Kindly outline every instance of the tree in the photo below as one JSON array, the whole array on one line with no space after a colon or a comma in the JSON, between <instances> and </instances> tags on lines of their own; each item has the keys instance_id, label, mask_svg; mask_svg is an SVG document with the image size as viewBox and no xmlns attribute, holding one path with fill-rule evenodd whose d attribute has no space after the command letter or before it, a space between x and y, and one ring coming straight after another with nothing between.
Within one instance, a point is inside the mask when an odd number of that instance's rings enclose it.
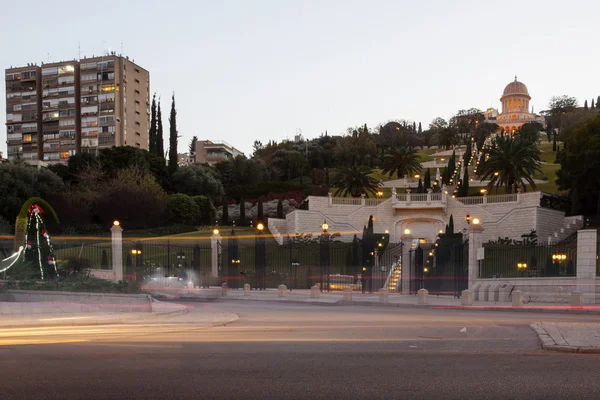
<instances>
[{"instance_id":1,"label":"tree","mask_svg":"<svg viewBox=\"0 0 600 400\"><path fill-rule=\"evenodd\" d=\"M572 191L577 190L577 198L582 200L581 209L584 214L595 214L598 210L598 203L597 199L600 194L600 182L598 178L600 174L600 113L596 115L573 130L568 139L568 146L564 143L561 150L560 161L561 167L557 174L557 182L560 190L570 190L573 199Z\"/></svg>"},{"instance_id":2,"label":"tree","mask_svg":"<svg viewBox=\"0 0 600 400\"><path fill-rule=\"evenodd\" d=\"M240 225L242 225L242 226L246 224L245 205L245 201L243 197L240 200L239 207L240 205Z\"/></svg>"},{"instance_id":3,"label":"tree","mask_svg":"<svg viewBox=\"0 0 600 400\"><path fill-rule=\"evenodd\" d=\"M283 206L283 202L281 198L279 198L277 206L277 217L278 219L282 219L285 218L284 213Z\"/></svg>"},{"instance_id":4,"label":"tree","mask_svg":"<svg viewBox=\"0 0 600 400\"><path fill-rule=\"evenodd\" d=\"M446 228L446 233L447 235L451 235L454 234L454 223L453 216L451 213L449 220L449 222Z\"/></svg>"},{"instance_id":5,"label":"tree","mask_svg":"<svg viewBox=\"0 0 600 400\"><path fill-rule=\"evenodd\" d=\"M498 125L494 123L482 122L477 125L475 133L475 137L476 145L478 149L482 149L484 143L487 138L488 137L499 129Z\"/></svg>"},{"instance_id":6,"label":"tree","mask_svg":"<svg viewBox=\"0 0 600 400\"><path fill-rule=\"evenodd\" d=\"M418 181L417 193L423 193L425 192L422 180L420 177Z\"/></svg>"},{"instance_id":7,"label":"tree","mask_svg":"<svg viewBox=\"0 0 600 400\"><path fill-rule=\"evenodd\" d=\"M178 143L178 134L176 120L176 116L175 99L173 93L172 98L172 103L170 115L169 120L170 125L169 148L169 152L168 169L170 174L173 174L177 170L178 166L178 153L177 149Z\"/></svg>"},{"instance_id":8,"label":"tree","mask_svg":"<svg viewBox=\"0 0 600 400\"><path fill-rule=\"evenodd\" d=\"M212 168L206 165L194 164L178 168L172 177L172 181L173 189L177 192L186 194L192 196L199 195L203 195L213 199L219 199L225 192L218 173Z\"/></svg>"},{"instance_id":9,"label":"tree","mask_svg":"<svg viewBox=\"0 0 600 400\"><path fill-rule=\"evenodd\" d=\"M153 95L151 110L151 118L149 132L149 153L157 155L157 121L156 94Z\"/></svg>"},{"instance_id":10,"label":"tree","mask_svg":"<svg viewBox=\"0 0 600 400\"><path fill-rule=\"evenodd\" d=\"M264 220L263 202L261 198L258 199L257 212L257 221L259 222L263 222Z\"/></svg>"},{"instance_id":11,"label":"tree","mask_svg":"<svg viewBox=\"0 0 600 400\"><path fill-rule=\"evenodd\" d=\"M386 156L383 165L382 174L388 174L391 178L395 173L399 179L405 176L411 176L419 171L423 166L418 162L419 158L415 149L403 147L398 147L391 150L390 154Z\"/></svg>"},{"instance_id":12,"label":"tree","mask_svg":"<svg viewBox=\"0 0 600 400\"><path fill-rule=\"evenodd\" d=\"M0 216L4 217L7 221L13 221L19 213L24 202L33 197L50 198L58 194L64 190L64 184L60 177L48 169L44 168L38 169L32 166L22 163L0 163Z\"/></svg>"},{"instance_id":13,"label":"tree","mask_svg":"<svg viewBox=\"0 0 600 400\"><path fill-rule=\"evenodd\" d=\"M165 157L164 144L163 130L162 117L160 99L157 108L157 118L156 151L156 155L161 157L164 161Z\"/></svg>"},{"instance_id":14,"label":"tree","mask_svg":"<svg viewBox=\"0 0 600 400\"><path fill-rule=\"evenodd\" d=\"M228 226L229 224L229 220L228 211L229 205L227 201L225 200L223 203L222 220L221 222L222 226Z\"/></svg>"},{"instance_id":15,"label":"tree","mask_svg":"<svg viewBox=\"0 0 600 400\"><path fill-rule=\"evenodd\" d=\"M468 168L465 168L463 177L462 182L460 187L459 196L462 197L467 197L469 194L469 181Z\"/></svg>"},{"instance_id":16,"label":"tree","mask_svg":"<svg viewBox=\"0 0 600 400\"><path fill-rule=\"evenodd\" d=\"M550 115L555 116L553 115L558 115L575 110L578 106L578 102L577 102L576 98L565 95L560 96L554 96L551 98L548 106Z\"/></svg>"},{"instance_id":17,"label":"tree","mask_svg":"<svg viewBox=\"0 0 600 400\"><path fill-rule=\"evenodd\" d=\"M560 146L558 146L556 152L556 157L554 163L560 163Z\"/></svg>"},{"instance_id":18,"label":"tree","mask_svg":"<svg viewBox=\"0 0 600 400\"><path fill-rule=\"evenodd\" d=\"M167 168L162 157L154 155L145 150L130 146L121 146L117 147L113 147L100 150L98 161L102 171L109 177L115 177L119 171L129 168L134 166L144 171L151 173L156 179L159 184L164 187L168 185L169 179ZM83 165L94 164L84 162Z\"/></svg>"},{"instance_id":19,"label":"tree","mask_svg":"<svg viewBox=\"0 0 600 400\"><path fill-rule=\"evenodd\" d=\"M524 123L519 129L518 133L521 137L523 139L535 144L539 143L540 137L540 131L542 131L543 127L540 123L536 122Z\"/></svg>"},{"instance_id":20,"label":"tree","mask_svg":"<svg viewBox=\"0 0 600 400\"><path fill-rule=\"evenodd\" d=\"M417 133L420 135L421 133L422 135L423 130L422 132L422 127L421 122L419 122L418 127Z\"/></svg>"},{"instance_id":21,"label":"tree","mask_svg":"<svg viewBox=\"0 0 600 400\"><path fill-rule=\"evenodd\" d=\"M553 133L553 142L552 149L555 153L557 150L557 144L556 135L557 134Z\"/></svg>"},{"instance_id":22,"label":"tree","mask_svg":"<svg viewBox=\"0 0 600 400\"><path fill-rule=\"evenodd\" d=\"M592 99L591 102L591 109L594 109L595 107L594 99Z\"/></svg>"},{"instance_id":23,"label":"tree","mask_svg":"<svg viewBox=\"0 0 600 400\"><path fill-rule=\"evenodd\" d=\"M195 154L196 150L196 144L198 140L198 138L197 136L193 136L190 142L189 147L189 154L191 155Z\"/></svg>"},{"instance_id":24,"label":"tree","mask_svg":"<svg viewBox=\"0 0 600 400\"><path fill-rule=\"evenodd\" d=\"M439 131L436 136L436 142L439 147L442 147L448 150L459 143L459 138L456 130L452 127L446 127Z\"/></svg>"},{"instance_id":25,"label":"tree","mask_svg":"<svg viewBox=\"0 0 600 400\"><path fill-rule=\"evenodd\" d=\"M488 189L501 186L506 186L506 193L512 193L514 185L521 185L525 190L525 182L529 183L534 190L536 186L532 176L537 172L541 172L541 163L540 150L532 143L520 137L501 136L495 138L490 148L486 148L484 152L488 157L483 167L480 166L478 170L482 180L490 179Z\"/></svg>"},{"instance_id":26,"label":"tree","mask_svg":"<svg viewBox=\"0 0 600 400\"><path fill-rule=\"evenodd\" d=\"M369 166L355 165L349 165L338 169L332 183L337 189L334 194L336 197L339 193L344 197L349 194L353 197L360 197L364 192L368 198L369 193L375 194L378 189L378 181L372 177L373 170Z\"/></svg>"},{"instance_id":27,"label":"tree","mask_svg":"<svg viewBox=\"0 0 600 400\"><path fill-rule=\"evenodd\" d=\"M588 111L588 103L587 98L584 103L584 110L587 111Z\"/></svg>"},{"instance_id":28,"label":"tree","mask_svg":"<svg viewBox=\"0 0 600 400\"><path fill-rule=\"evenodd\" d=\"M428 189L432 187L431 182L431 173L429 168L428 168L425 173L424 184L424 188L425 190Z\"/></svg>"},{"instance_id":29,"label":"tree","mask_svg":"<svg viewBox=\"0 0 600 400\"><path fill-rule=\"evenodd\" d=\"M192 197L182 193L169 195L168 199L169 221L174 224L183 224L194 225L199 219L201 212L200 207Z\"/></svg>"},{"instance_id":30,"label":"tree","mask_svg":"<svg viewBox=\"0 0 600 400\"><path fill-rule=\"evenodd\" d=\"M372 159L377 153L376 143L373 136L369 131L366 125L353 130L349 128L348 134L339 140L335 149L335 158L338 163L349 164L358 164L362 165L367 164L367 161Z\"/></svg>"}]
</instances>

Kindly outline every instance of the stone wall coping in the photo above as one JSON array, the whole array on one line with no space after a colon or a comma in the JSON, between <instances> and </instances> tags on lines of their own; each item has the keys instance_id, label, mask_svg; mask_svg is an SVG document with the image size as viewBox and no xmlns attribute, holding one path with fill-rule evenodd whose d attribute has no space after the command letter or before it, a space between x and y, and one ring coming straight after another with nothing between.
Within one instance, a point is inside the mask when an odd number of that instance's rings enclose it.
<instances>
[{"instance_id":1,"label":"stone wall coping","mask_svg":"<svg viewBox=\"0 0 600 400\"><path fill-rule=\"evenodd\" d=\"M89 296L112 297L138 298L145 299L151 299L151 296L148 294L131 294L113 293L91 292L75 292L53 291L27 290L14 289L10 289L6 292L17 294L32 294L49 295L80 296L85 295Z\"/></svg>"}]
</instances>

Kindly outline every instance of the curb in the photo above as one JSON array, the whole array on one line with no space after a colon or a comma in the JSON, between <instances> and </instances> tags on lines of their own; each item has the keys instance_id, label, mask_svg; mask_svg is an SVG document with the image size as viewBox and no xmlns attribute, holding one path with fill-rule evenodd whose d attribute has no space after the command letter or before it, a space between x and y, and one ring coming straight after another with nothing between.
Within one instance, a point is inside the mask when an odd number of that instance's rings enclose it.
<instances>
[{"instance_id":1,"label":"curb","mask_svg":"<svg viewBox=\"0 0 600 400\"><path fill-rule=\"evenodd\" d=\"M541 325L540 323L531 323L530 326L538 336L540 340L542 349L544 350L560 352L571 353L594 354L600 354L600 348L594 347L582 347L572 346L558 345Z\"/></svg>"},{"instance_id":2,"label":"curb","mask_svg":"<svg viewBox=\"0 0 600 400\"><path fill-rule=\"evenodd\" d=\"M152 312L147 315L140 315L133 317L131 317L124 315L116 317L103 319L98 319L92 318L83 320L59 322L58 326L87 326L108 325L122 323L139 321L155 319L167 317L173 317L185 314L189 312L189 308L185 307L184 308L171 311ZM20 324L0 325L0 329L34 328L56 325L51 321L37 321L30 324Z\"/></svg>"}]
</instances>

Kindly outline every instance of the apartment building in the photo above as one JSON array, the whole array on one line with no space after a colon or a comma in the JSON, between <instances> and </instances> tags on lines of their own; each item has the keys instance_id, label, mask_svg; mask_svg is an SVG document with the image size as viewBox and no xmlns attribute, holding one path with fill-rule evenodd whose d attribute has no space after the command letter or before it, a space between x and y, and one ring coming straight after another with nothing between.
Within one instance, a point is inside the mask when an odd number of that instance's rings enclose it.
<instances>
[{"instance_id":1,"label":"apartment building","mask_svg":"<svg viewBox=\"0 0 600 400\"><path fill-rule=\"evenodd\" d=\"M213 165L220 161L226 160L230 158L234 158L239 155L243 155L243 153L226 142L222 141L199 140L196 142L195 163L206 163Z\"/></svg>"},{"instance_id":2,"label":"apartment building","mask_svg":"<svg viewBox=\"0 0 600 400\"><path fill-rule=\"evenodd\" d=\"M55 162L66 161L70 156L80 152L97 153L104 148L127 145L147 149L149 144L148 136L150 99L149 84L149 72L125 57L112 53L105 56L38 65L6 69L7 126L7 156L9 160L23 159L29 162Z\"/></svg>"}]
</instances>

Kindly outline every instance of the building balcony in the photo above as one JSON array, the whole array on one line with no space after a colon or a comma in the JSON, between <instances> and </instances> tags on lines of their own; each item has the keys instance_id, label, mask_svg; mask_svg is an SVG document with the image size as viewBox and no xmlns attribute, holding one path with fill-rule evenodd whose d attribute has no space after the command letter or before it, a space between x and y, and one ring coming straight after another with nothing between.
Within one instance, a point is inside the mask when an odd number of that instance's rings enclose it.
<instances>
[{"instance_id":1,"label":"building balcony","mask_svg":"<svg viewBox=\"0 0 600 400\"><path fill-rule=\"evenodd\" d=\"M418 193L416 194L408 193L402 194L392 194L392 207L395 209L428 209L445 208L447 204L447 195L443 193Z\"/></svg>"}]
</instances>

